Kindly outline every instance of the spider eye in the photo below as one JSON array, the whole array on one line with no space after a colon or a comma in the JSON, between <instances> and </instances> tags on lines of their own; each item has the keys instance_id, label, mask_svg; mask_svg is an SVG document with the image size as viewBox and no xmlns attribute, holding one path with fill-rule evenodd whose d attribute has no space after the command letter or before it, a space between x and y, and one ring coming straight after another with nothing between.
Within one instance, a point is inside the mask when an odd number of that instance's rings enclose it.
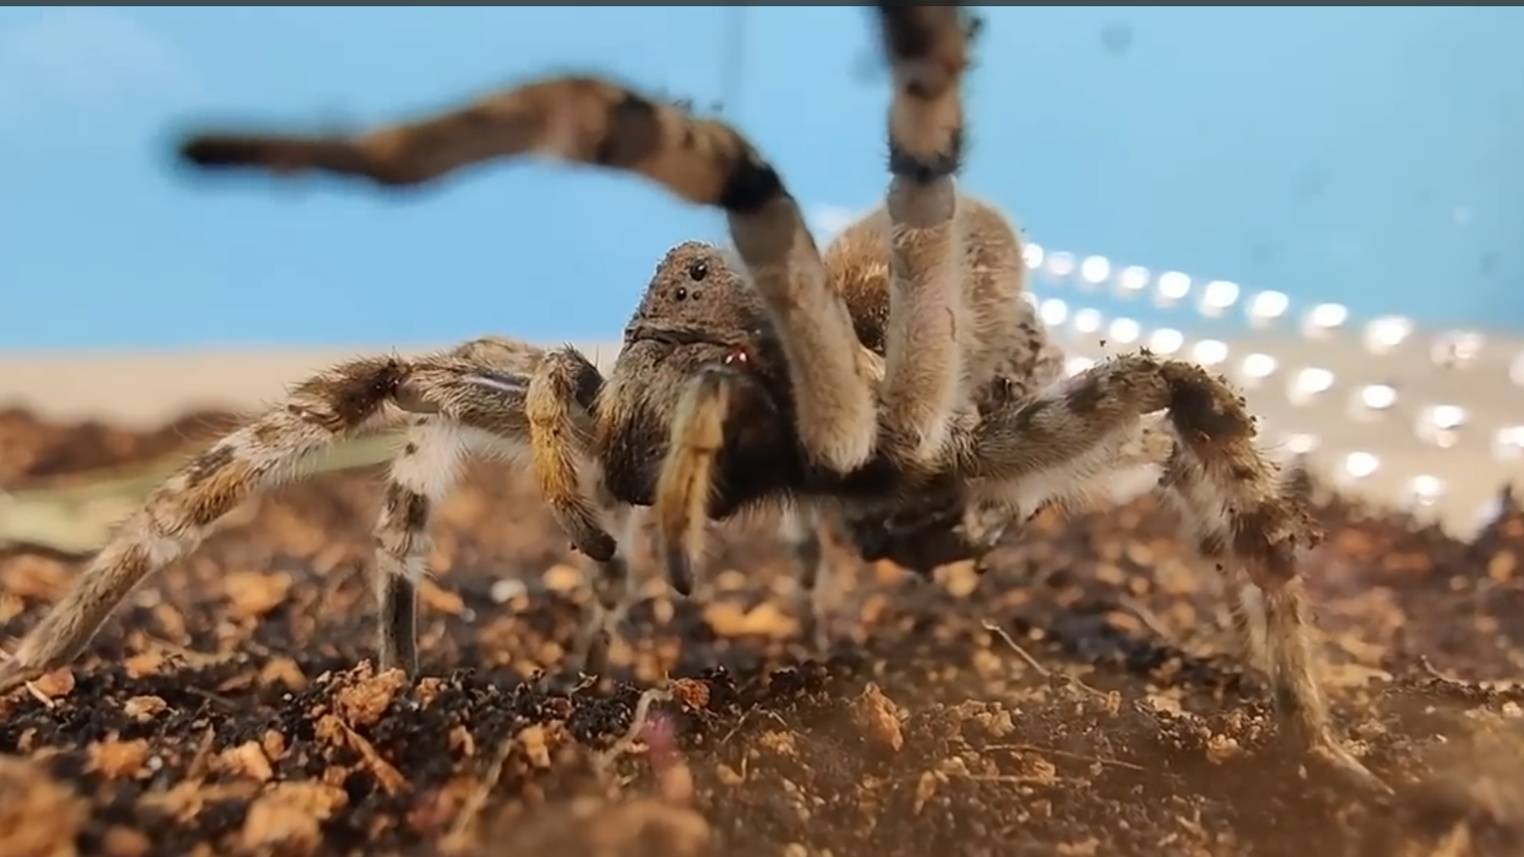
<instances>
[{"instance_id":1,"label":"spider eye","mask_svg":"<svg viewBox=\"0 0 1524 857\"><path fill-rule=\"evenodd\" d=\"M708 271L708 264L704 261L696 261L691 263L688 269L688 273L691 279L695 281L701 281L706 278Z\"/></svg>"},{"instance_id":2,"label":"spider eye","mask_svg":"<svg viewBox=\"0 0 1524 857\"><path fill-rule=\"evenodd\" d=\"M676 300L681 301L686 299L688 295L686 288L682 287L678 287L675 291L674 296Z\"/></svg>"}]
</instances>

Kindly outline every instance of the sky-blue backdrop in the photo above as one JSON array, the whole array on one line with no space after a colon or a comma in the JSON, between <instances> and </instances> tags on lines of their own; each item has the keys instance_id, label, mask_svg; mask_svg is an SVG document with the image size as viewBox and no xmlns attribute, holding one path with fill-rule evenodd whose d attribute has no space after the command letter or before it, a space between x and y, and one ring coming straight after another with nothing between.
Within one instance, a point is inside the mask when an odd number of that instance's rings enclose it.
<instances>
[{"instance_id":1,"label":"sky-blue backdrop","mask_svg":"<svg viewBox=\"0 0 1524 857\"><path fill-rule=\"evenodd\" d=\"M343 182L193 181L169 161L172 131L193 120L347 125L396 118L540 72L602 70L705 106L717 100L774 160L805 207L823 220L871 205L883 187L884 78L874 72L867 13L858 8L601 8L153 9L0 9L0 347L165 346L226 343L415 343L454 339L492 330L543 339L614 335L665 247L687 237L721 238L722 216L675 202L642 181L594 171L537 165L494 167L401 199ZM1432 321L1524 327L1524 9L1295 9L989 8L976 71L968 86L973 142L964 186L1007 207L1038 243L1287 292L1299 301L1342 299L1363 315L1397 310Z\"/></svg>"}]
</instances>

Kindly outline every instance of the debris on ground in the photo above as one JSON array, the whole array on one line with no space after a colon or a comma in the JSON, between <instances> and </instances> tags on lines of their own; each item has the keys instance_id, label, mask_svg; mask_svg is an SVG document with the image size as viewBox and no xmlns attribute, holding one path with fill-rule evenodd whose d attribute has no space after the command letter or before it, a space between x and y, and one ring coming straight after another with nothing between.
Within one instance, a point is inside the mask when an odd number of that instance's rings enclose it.
<instances>
[{"instance_id":1,"label":"debris on ground","mask_svg":"<svg viewBox=\"0 0 1524 857\"><path fill-rule=\"evenodd\" d=\"M1512 502L1474 539L1462 542L1407 516L1324 495L1316 511L1329 536L1302 568L1316 607L1335 717L1353 752L1395 791L1390 797L1359 792L1309 760L1280 729L1263 681L1238 658L1228 601L1180 540L1171 513L1148 499L1093 514L1034 518L975 573L955 566L926 581L836 555L828 655L806 638L791 560L763 517L722 528L695 596L675 598L646 552L602 682L568 671L591 580L539 502L530 478L482 463L438 512L418 622L423 678L375 669L370 528L383 497L380 467L328 473L249 502L195 553L137 589L78 661L0 699L0 853L12 857L216 855L834 855L1372 855L1486 857L1524 853L1524 510ZM145 435L98 426L56 427L13 412L0 415L0 486L86 484L90 469L145 463L210 436L181 424ZM89 557L22 542L0 546L0 647L10 647Z\"/></svg>"}]
</instances>

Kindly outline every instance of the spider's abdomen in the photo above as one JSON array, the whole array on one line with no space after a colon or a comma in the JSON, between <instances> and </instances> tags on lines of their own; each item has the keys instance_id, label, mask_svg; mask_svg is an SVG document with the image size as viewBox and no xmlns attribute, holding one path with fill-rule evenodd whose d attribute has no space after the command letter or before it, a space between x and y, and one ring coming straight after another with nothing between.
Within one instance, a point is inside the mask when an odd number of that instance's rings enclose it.
<instances>
[{"instance_id":1,"label":"spider's abdomen","mask_svg":"<svg viewBox=\"0 0 1524 857\"><path fill-rule=\"evenodd\" d=\"M960 196L957 215L964 244L960 283L963 299L961 319L954 332L961 344L965 396L980 403L995 387L1014 387L1023 394L1056 380L1063 356L1051 343L1030 305L1022 299L1026 278L1021 243L1016 232L998 209L971 197ZM857 338L867 347L884 357L889 336L891 275L889 243L890 218L881 207L848 228L833 241L823 257L828 275L848 306Z\"/></svg>"}]
</instances>

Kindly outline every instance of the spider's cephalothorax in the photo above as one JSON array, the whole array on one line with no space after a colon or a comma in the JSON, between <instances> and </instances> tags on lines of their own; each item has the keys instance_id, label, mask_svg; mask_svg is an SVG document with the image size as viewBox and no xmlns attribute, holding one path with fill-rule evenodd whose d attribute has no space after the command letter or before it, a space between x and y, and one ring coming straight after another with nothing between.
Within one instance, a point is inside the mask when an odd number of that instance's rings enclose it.
<instances>
[{"instance_id":1,"label":"spider's cephalothorax","mask_svg":"<svg viewBox=\"0 0 1524 857\"><path fill-rule=\"evenodd\" d=\"M685 199L726 211L734 251L687 243L668 253L625 333L624 347L607 379L579 352L487 337L429 357L361 359L335 367L295 387L288 400L223 438L159 487L0 668L0 691L71 660L137 582L195 547L208 528L252 493L290 478L304 459L397 409L412 415L376 527L381 662L415 672L414 587L426 568L429 511L449 490L465 454L528 454L545 501L576 546L599 566L595 585L603 612L591 622L584 654L596 668L610 612L622 602L633 509L653 507L668 575L678 590L688 591L706 520L767 500L793 500L787 535L798 545L807 591L820 568L815 518L841 524L865 556L887 556L916 569L983 552L1007 526L1050 504L1100 497L1122 469L1158 467L1160 491L1179 509L1193 542L1222 573L1237 602L1250 654L1268 674L1286 719L1343 770L1374 782L1335 738L1319 686L1294 559L1315 537L1301 504L1256 445L1253 420L1234 391L1196 366L1141 354L1118 357L1060 381L1061 360L1022 297L1022 258L1017 236L995 209L957 192L963 131L961 94L969 29L958 8L881 5L877 13L893 79L887 134L891 178L884 204L819 252L791 195L772 166L735 130L603 79L577 77L538 80L443 114L354 136L202 134L181 151L196 166L351 174L386 186L422 183L480 161L536 154L640 173Z\"/></svg>"},{"instance_id":2,"label":"spider's cephalothorax","mask_svg":"<svg viewBox=\"0 0 1524 857\"><path fill-rule=\"evenodd\" d=\"M623 345L595 406L596 429L591 448L602 467L607 488L617 502L641 506L651 506L668 449L670 430L689 382L703 372L728 372L737 379L735 400L726 419L724 448L717 457L715 487L709 499L711 515L725 518L734 508L800 485L803 462L791 429L792 403L783 353L763 304L738 265L720 248L692 241L673 248L661 262L640 305L626 327Z\"/></svg>"}]
</instances>

